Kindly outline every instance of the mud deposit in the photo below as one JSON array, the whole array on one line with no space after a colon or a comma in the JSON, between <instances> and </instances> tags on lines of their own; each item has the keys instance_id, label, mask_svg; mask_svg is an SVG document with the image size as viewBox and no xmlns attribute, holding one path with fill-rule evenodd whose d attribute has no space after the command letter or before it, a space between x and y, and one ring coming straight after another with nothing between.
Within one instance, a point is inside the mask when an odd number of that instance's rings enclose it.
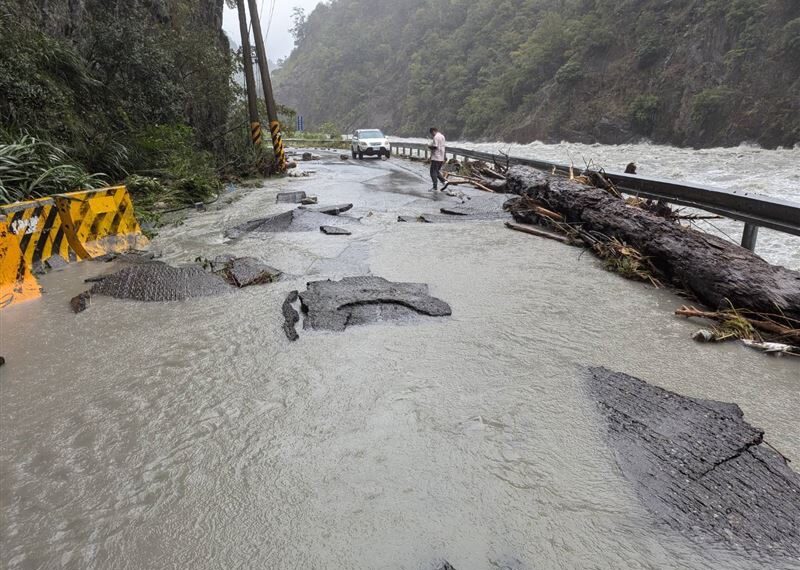
<instances>
[{"instance_id":1,"label":"mud deposit","mask_svg":"<svg viewBox=\"0 0 800 570\"><path fill-rule=\"evenodd\" d=\"M788 467L784 458L764 443L764 431L747 424L738 405L690 398L650 385L639 379L602 368L591 369L591 393L597 400L608 422L609 439L625 477L633 484L641 500L660 521L692 538L723 542L762 555L800 557L800 477Z\"/></svg>"}]
</instances>

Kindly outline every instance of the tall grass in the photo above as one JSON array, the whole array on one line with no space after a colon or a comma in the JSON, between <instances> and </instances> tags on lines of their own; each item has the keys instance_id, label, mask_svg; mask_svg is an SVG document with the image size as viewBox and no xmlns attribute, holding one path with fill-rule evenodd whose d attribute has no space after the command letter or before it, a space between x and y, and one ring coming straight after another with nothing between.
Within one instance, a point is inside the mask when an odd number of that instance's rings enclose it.
<instances>
[{"instance_id":1,"label":"tall grass","mask_svg":"<svg viewBox=\"0 0 800 570\"><path fill-rule=\"evenodd\" d=\"M0 203L4 204L49 195L83 189L93 189L106 185L106 176L100 173L90 174L81 166L72 161L64 150L52 144L29 135L23 135L17 139L6 142L0 140Z\"/></svg>"}]
</instances>

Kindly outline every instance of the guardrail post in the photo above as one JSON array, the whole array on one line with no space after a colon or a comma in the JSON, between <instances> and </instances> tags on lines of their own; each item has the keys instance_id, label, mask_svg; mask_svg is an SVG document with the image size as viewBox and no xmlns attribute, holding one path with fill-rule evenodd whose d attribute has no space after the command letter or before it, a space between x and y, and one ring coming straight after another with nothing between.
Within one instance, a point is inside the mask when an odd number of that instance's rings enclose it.
<instances>
[{"instance_id":1,"label":"guardrail post","mask_svg":"<svg viewBox=\"0 0 800 570\"><path fill-rule=\"evenodd\" d=\"M741 246L751 251L755 250L756 243L759 229L759 226L749 223L745 223L742 239Z\"/></svg>"}]
</instances>

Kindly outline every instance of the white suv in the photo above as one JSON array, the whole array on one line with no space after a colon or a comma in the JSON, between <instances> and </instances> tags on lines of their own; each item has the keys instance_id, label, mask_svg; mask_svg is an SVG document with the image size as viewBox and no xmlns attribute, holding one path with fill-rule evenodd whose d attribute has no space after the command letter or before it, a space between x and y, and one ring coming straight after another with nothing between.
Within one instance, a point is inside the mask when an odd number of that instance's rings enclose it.
<instances>
[{"instance_id":1,"label":"white suv","mask_svg":"<svg viewBox=\"0 0 800 570\"><path fill-rule=\"evenodd\" d=\"M353 158L363 159L364 155L383 157L390 158L391 150L390 145L386 136L379 129L361 129L354 131L351 143L351 152Z\"/></svg>"}]
</instances>

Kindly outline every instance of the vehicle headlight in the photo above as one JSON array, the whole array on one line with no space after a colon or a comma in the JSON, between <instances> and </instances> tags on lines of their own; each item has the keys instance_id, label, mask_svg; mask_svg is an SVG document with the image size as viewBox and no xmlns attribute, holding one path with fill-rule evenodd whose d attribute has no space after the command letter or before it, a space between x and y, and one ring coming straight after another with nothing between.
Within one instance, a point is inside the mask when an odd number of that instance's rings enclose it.
<instances>
[{"instance_id":1,"label":"vehicle headlight","mask_svg":"<svg viewBox=\"0 0 800 570\"><path fill-rule=\"evenodd\" d=\"M361 141L360 143L359 141L359 146L365 147L369 146L367 145L369 144L363 141Z\"/></svg>"}]
</instances>

